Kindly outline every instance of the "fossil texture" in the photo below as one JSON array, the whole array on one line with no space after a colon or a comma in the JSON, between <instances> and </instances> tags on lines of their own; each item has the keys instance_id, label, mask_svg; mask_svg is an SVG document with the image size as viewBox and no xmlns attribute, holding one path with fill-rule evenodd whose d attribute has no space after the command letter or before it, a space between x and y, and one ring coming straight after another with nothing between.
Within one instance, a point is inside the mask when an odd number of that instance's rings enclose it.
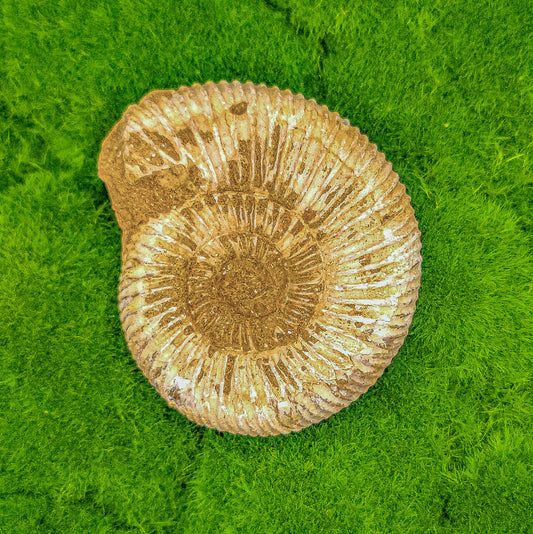
<instances>
[{"instance_id":1,"label":"fossil texture","mask_svg":"<svg viewBox=\"0 0 533 534\"><path fill-rule=\"evenodd\" d=\"M150 93L137 105L131 106L103 143L98 170L108 189L122 234L123 265L119 293L121 319L128 345L141 370L167 402L195 422L224 431L263 436L294 432L327 418L360 397L379 378L404 341L414 313L421 275L420 232L407 193L387 160L368 139L337 114L300 95L261 85L221 82Z\"/></svg>"}]
</instances>

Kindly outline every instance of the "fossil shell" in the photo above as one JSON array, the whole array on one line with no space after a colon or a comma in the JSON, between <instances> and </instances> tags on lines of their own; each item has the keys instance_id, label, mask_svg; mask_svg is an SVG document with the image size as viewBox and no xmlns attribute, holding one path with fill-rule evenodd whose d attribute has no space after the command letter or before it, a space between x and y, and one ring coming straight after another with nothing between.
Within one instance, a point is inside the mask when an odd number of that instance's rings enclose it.
<instances>
[{"instance_id":1,"label":"fossil shell","mask_svg":"<svg viewBox=\"0 0 533 534\"><path fill-rule=\"evenodd\" d=\"M301 95L261 85L222 82L149 93L138 105L130 106L104 142L99 161L99 174L106 184L123 234L120 312L127 343L140 369L169 404L198 424L234 433L265 436L297 431L326 418L349 405L377 381L406 338L415 308L421 278L420 233L407 192L383 154L345 119Z\"/></svg>"}]
</instances>

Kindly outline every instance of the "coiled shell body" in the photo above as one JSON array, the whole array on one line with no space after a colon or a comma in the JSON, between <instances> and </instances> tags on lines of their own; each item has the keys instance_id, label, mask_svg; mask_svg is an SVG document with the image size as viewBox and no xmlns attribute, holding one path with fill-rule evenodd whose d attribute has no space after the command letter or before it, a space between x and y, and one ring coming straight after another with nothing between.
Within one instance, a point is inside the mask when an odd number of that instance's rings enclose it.
<instances>
[{"instance_id":1,"label":"coiled shell body","mask_svg":"<svg viewBox=\"0 0 533 534\"><path fill-rule=\"evenodd\" d=\"M326 418L350 404L375 383L402 345L411 323L421 280L420 232L407 193L382 153L343 118L301 95L261 85L221 82L150 93L137 105L130 107L103 143L98 172L106 184L123 236L123 264L119 295L121 319L128 345L140 369L169 404L197 423L228 432L264 436L297 431Z\"/></svg>"}]
</instances>

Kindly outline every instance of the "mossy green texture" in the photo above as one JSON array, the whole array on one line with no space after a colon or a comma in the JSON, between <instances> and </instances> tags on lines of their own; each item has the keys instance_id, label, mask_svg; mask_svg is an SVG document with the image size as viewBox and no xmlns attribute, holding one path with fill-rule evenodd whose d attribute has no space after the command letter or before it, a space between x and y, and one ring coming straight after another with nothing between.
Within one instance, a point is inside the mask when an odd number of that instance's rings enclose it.
<instances>
[{"instance_id":1,"label":"mossy green texture","mask_svg":"<svg viewBox=\"0 0 533 534\"><path fill-rule=\"evenodd\" d=\"M0 532L308 533L529 532L533 529L531 416L532 318L531 278L532 118L532 11L528 1L365 1L309 0L140 2L3 0L0 16ZM296 434L268 439L228 435L198 427L168 407L137 369L125 345L118 316L117 293L120 264L120 236L105 188L97 177L96 164L101 141L126 108L149 91L221 79L261 82L303 93L345 116L383 150L407 186L422 232L423 276L418 308L406 344L378 384L352 406L326 421Z\"/></svg>"}]
</instances>

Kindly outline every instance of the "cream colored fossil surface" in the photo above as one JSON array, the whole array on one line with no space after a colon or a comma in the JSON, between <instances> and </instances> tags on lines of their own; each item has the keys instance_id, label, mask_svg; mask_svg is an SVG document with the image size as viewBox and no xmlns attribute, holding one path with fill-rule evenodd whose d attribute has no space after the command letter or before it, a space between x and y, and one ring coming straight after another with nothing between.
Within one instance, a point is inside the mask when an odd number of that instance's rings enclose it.
<instances>
[{"instance_id":1,"label":"cream colored fossil surface","mask_svg":"<svg viewBox=\"0 0 533 534\"><path fill-rule=\"evenodd\" d=\"M420 233L408 195L389 162L366 137L337 114L300 95L261 85L222 82L181 88L175 91L154 91L129 108L105 140L99 160L99 175L106 184L122 233L122 269L119 294L121 320L129 348L142 372L170 405L198 424L234 433L267 436L299 430L325 419L350 404L376 382L404 342L415 310L421 276Z\"/></svg>"}]
</instances>

